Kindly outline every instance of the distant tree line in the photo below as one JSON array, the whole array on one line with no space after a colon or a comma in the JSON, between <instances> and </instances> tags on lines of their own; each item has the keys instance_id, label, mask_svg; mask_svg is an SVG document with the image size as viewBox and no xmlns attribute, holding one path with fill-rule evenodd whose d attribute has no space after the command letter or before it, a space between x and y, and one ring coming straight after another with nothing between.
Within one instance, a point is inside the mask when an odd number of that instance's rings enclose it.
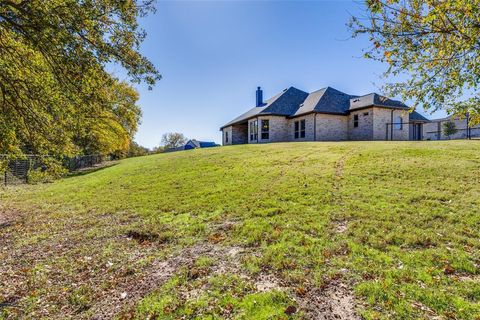
<instances>
[{"instance_id":1,"label":"distant tree line","mask_svg":"<svg viewBox=\"0 0 480 320\"><path fill-rule=\"evenodd\" d=\"M156 147L151 150L138 144L137 142L133 141L129 144L129 148L121 152L114 153L113 155L115 159L119 159L129 157L145 156L146 155L160 153L176 148L183 146L188 140L183 133L174 132L170 132L162 135L160 145Z\"/></svg>"}]
</instances>

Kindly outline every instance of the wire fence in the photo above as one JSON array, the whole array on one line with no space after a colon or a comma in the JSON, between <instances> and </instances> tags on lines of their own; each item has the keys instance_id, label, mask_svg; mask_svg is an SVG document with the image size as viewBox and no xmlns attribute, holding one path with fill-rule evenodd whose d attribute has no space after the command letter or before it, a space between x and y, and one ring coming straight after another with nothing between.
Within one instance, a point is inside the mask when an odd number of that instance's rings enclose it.
<instances>
[{"instance_id":1,"label":"wire fence","mask_svg":"<svg viewBox=\"0 0 480 320\"><path fill-rule=\"evenodd\" d=\"M34 170L38 170L43 171L47 170L47 163L50 158L49 156L39 155L26 155L21 158L12 158L7 155L0 155L0 185L15 185L27 183L29 182L29 173ZM104 155L83 155L64 159L62 164L70 173L84 168L89 168L108 160Z\"/></svg>"}]
</instances>

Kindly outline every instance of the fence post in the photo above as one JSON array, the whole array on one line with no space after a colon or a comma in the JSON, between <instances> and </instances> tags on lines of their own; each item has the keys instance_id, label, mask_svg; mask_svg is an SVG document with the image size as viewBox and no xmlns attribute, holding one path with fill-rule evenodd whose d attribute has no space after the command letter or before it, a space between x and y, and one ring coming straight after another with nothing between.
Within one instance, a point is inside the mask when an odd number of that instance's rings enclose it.
<instances>
[{"instance_id":1,"label":"fence post","mask_svg":"<svg viewBox=\"0 0 480 320\"><path fill-rule=\"evenodd\" d=\"M31 165L31 158L29 157L27 157L27 162L25 176L25 183L28 184L28 177Z\"/></svg>"}]
</instances>

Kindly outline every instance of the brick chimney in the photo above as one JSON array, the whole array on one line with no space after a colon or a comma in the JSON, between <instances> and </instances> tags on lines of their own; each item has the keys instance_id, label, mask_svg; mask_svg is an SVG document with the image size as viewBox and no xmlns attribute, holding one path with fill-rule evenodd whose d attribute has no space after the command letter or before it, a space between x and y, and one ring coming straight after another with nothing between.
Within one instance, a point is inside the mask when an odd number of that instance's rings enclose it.
<instances>
[{"instance_id":1,"label":"brick chimney","mask_svg":"<svg viewBox=\"0 0 480 320\"><path fill-rule=\"evenodd\" d=\"M257 87L256 94L256 107L259 107L263 105L263 92L261 88L262 87Z\"/></svg>"}]
</instances>

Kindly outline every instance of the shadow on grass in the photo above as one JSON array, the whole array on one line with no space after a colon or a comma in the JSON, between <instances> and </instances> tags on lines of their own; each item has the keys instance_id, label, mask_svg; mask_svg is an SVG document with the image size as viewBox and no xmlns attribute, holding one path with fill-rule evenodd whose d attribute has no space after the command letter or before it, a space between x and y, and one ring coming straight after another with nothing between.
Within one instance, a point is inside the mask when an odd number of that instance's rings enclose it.
<instances>
[{"instance_id":1,"label":"shadow on grass","mask_svg":"<svg viewBox=\"0 0 480 320\"><path fill-rule=\"evenodd\" d=\"M111 161L113 162L108 162L100 165L98 166L80 169L76 171L72 172L71 172L64 178L69 178L81 176L93 173L108 168L118 165L119 161Z\"/></svg>"}]
</instances>

